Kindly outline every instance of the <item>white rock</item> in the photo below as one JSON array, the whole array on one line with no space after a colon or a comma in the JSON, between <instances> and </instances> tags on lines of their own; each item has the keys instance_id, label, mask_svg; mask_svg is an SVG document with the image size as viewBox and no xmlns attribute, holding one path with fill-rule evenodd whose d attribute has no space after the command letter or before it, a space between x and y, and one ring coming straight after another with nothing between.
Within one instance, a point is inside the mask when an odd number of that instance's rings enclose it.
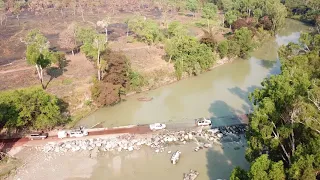
<instances>
[{"instance_id":1,"label":"white rock","mask_svg":"<svg viewBox=\"0 0 320 180\"><path fill-rule=\"evenodd\" d=\"M158 153L159 153L159 149L156 149L155 152Z\"/></svg>"},{"instance_id":2,"label":"white rock","mask_svg":"<svg viewBox=\"0 0 320 180\"><path fill-rule=\"evenodd\" d=\"M168 151L168 154L171 154L172 152L173 151Z\"/></svg>"},{"instance_id":3,"label":"white rock","mask_svg":"<svg viewBox=\"0 0 320 180\"><path fill-rule=\"evenodd\" d=\"M189 132L188 137L191 141L193 139L193 135L190 133Z\"/></svg>"},{"instance_id":4,"label":"white rock","mask_svg":"<svg viewBox=\"0 0 320 180\"><path fill-rule=\"evenodd\" d=\"M131 145L128 149L128 151L133 151L134 149Z\"/></svg>"}]
</instances>

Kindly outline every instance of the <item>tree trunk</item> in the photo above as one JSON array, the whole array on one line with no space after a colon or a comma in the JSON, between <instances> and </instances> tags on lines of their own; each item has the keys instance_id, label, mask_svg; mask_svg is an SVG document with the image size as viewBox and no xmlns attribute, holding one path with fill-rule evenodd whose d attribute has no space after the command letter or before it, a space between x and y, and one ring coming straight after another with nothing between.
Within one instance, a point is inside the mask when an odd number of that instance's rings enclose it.
<instances>
[{"instance_id":1,"label":"tree trunk","mask_svg":"<svg viewBox=\"0 0 320 180\"><path fill-rule=\"evenodd\" d=\"M74 57L75 53L74 55L74 50L72 48L72 54Z\"/></svg>"},{"instance_id":2,"label":"tree trunk","mask_svg":"<svg viewBox=\"0 0 320 180\"><path fill-rule=\"evenodd\" d=\"M81 16L84 23L85 22L84 15L84 10L82 8L81 12Z\"/></svg>"},{"instance_id":3,"label":"tree trunk","mask_svg":"<svg viewBox=\"0 0 320 180\"><path fill-rule=\"evenodd\" d=\"M36 68L38 75L40 81L43 89L45 89L43 82L43 71L42 67L37 64L36 63Z\"/></svg>"},{"instance_id":4,"label":"tree trunk","mask_svg":"<svg viewBox=\"0 0 320 180\"><path fill-rule=\"evenodd\" d=\"M98 55L97 59L98 73L98 80L101 81L101 77L100 64L100 48L98 48L98 54L96 55Z\"/></svg>"},{"instance_id":5,"label":"tree trunk","mask_svg":"<svg viewBox=\"0 0 320 180\"><path fill-rule=\"evenodd\" d=\"M128 24L126 35L128 38L129 32L129 26Z\"/></svg>"},{"instance_id":6,"label":"tree trunk","mask_svg":"<svg viewBox=\"0 0 320 180\"><path fill-rule=\"evenodd\" d=\"M107 44L108 40L108 27L106 25L105 29L105 33L106 39L105 41Z\"/></svg>"},{"instance_id":7,"label":"tree trunk","mask_svg":"<svg viewBox=\"0 0 320 180\"><path fill-rule=\"evenodd\" d=\"M209 21L209 19L207 19L208 31L210 30Z\"/></svg>"},{"instance_id":8,"label":"tree trunk","mask_svg":"<svg viewBox=\"0 0 320 180\"><path fill-rule=\"evenodd\" d=\"M18 21L18 25L20 26L20 20L19 15L16 15L16 17Z\"/></svg>"}]
</instances>

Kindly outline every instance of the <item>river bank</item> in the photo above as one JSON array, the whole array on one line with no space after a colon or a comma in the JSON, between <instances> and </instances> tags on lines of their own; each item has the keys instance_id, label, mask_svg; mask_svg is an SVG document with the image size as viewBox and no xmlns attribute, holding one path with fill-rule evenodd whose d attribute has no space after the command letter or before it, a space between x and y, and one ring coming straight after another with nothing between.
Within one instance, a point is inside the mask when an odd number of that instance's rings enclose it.
<instances>
[{"instance_id":1,"label":"river bank","mask_svg":"<svg viewBox=\"0 0 320 180\"><path fill-rule=\"evenodd\" d=\"M129 175L130 179L145 179L150 178L150 172L152 172L153 179L162 179L165 177L171 179L181 179L183 173L188 172L189 168L197 170L200 174L198 179L227 178L234 166L238 165L245 169L248 165L241 155L246 147L246 141L243 136L244 130L244 126L235 126L227 128L223 127L215 130L204 130L200 129L187 131L161 131L157 133L142 135L130 135L110 136L98 139L79 140L56 143L48 143L47 145L32 148L28 147L16 155L23 161L24 165L18 168L15 175L10 176L8 179L30 179L34 180L41 179L101 179L101 177L109 179L123 179ZM182 155L177 165L170 164L170 156L177 150L181 151ZM214 167L219 166L226 166L222 171ZM163 171L174 171L174 174L164 174ZM203 165L202 161L207 158L208 163ZM79 149L72 142L80 144ZM206 172L206 166L213 168ZM149 168L141 168L147 164ZM87 148L92 146L95 145L95 148ZM181 173L178 176L177 172Z\"/></svg>"}]
</instances>

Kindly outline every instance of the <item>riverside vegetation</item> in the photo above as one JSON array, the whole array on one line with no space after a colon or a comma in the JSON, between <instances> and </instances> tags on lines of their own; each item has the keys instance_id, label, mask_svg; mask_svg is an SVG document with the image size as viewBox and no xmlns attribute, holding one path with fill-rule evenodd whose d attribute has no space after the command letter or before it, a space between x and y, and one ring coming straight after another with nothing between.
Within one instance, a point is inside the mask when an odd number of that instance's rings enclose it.
<instances>
[{"instance_id":1,"label":"riverside vegetation","mask_svg":"<svg viewBox=\"0 0 320 180\"><path fill-rule=\"evenodd\" d=\"M320 61L319 57L320 41L319 28L320 24L319 1L315 0L307 1L288 0L284 1L274 0L216 0L208 1L186 0L182 1L168 0L158 1L155 6L161 10L164 20L162 27L154 20L138 15L126 20L128 41L139 41L151 46L164 46L167 61L174 64L176 78L180 79L186 76L197 75L210 69L219 58L246 58L250 52L254 48L269 35L274 35L284 25L286 16L306 21L314 25L315 31L309 34L302 34L299 44L292 43L280 49L279 53L282 65L282 73L265 80L262 84L263 88L251 94L252 101L255 105L255 109L249 121L247 160L251 163L251 168L247 171L237 168L232 172L231 179L315 179L319 177L320 161L320 153L316 150L320 149L319 126L320 112L319 105L320 94L319 87ZM94 65L96 70L91 91L93 104L99 107L120 102L122 95L129 91L138 91L148 83L147 79L132 68L128 59L122 52L114 51L109 48L108 28L111 23L111 16L101 19L93 26L85 21L85 9L89 8L93 12L99 13L102 1L41 1L0 0L0 18L1 26L6 26L8 14L14 15L20 24L20 14L24 11L30 11L38 13L49 13L52 9L60 11L63 18L68 9L80 15L84 23L71 23L64 31L59 34L59 45L73 54L78 52L78 47ZM43 33L36 29L30 31L26 37L21 40L27 46L25 55L27 63L35 67L41 86L40 88L29 88L0 93L0 127L19 130L26 129L51 129L58 125L63 125L69 121L70 117L65 103L45 90L50 82L44 82L43 76L46 70L62 70L66 62L64 53L52 49L48 40ZM198 27L203 28L204 34L200 39L192 36L188 29L190 25L181 23L177 21L167 22L166 17L168 13L173 11L181 13L186 11L192 13L193 19L200 14L201 20L195 23ZM219 12L223 12L220 26L231 29L222 39L218 39L213 24L219 24ZM104 29L104 34L101 34L97 27ZM112 6L112 10L117 11L116 6Z\"/></svg>"}]
</instances>

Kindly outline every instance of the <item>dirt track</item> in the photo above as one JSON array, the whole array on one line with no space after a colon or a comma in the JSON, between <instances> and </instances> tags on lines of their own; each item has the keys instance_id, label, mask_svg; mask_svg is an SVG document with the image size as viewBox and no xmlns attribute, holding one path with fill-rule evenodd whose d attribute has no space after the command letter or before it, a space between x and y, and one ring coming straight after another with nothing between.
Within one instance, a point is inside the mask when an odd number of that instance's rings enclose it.
<instances>
[{"instance_id":1,"label":"dirt track","mask_svg":"<svg viewBox=\"0 0 320 180\"><path fill-rule=\"evenodd\" d=\"M33 146L41 145L50 142L55 141L59 141L58 137L56 136L51 136L44 140L36 140L32 141L27 138L4 139L0 139L0 149L6 151L9 147L10 149L12 148L22 146L24 145ZM88 137L97 136L107 135L116 134L124 134L128 133L133 134L144 134L152 132L149 128L149 126L148 125L144 125L142 126L137 126L126 128L122 128L108 129L99 131L95 131L89 132L89 133Z\"/></svg>"}]
</instances>

